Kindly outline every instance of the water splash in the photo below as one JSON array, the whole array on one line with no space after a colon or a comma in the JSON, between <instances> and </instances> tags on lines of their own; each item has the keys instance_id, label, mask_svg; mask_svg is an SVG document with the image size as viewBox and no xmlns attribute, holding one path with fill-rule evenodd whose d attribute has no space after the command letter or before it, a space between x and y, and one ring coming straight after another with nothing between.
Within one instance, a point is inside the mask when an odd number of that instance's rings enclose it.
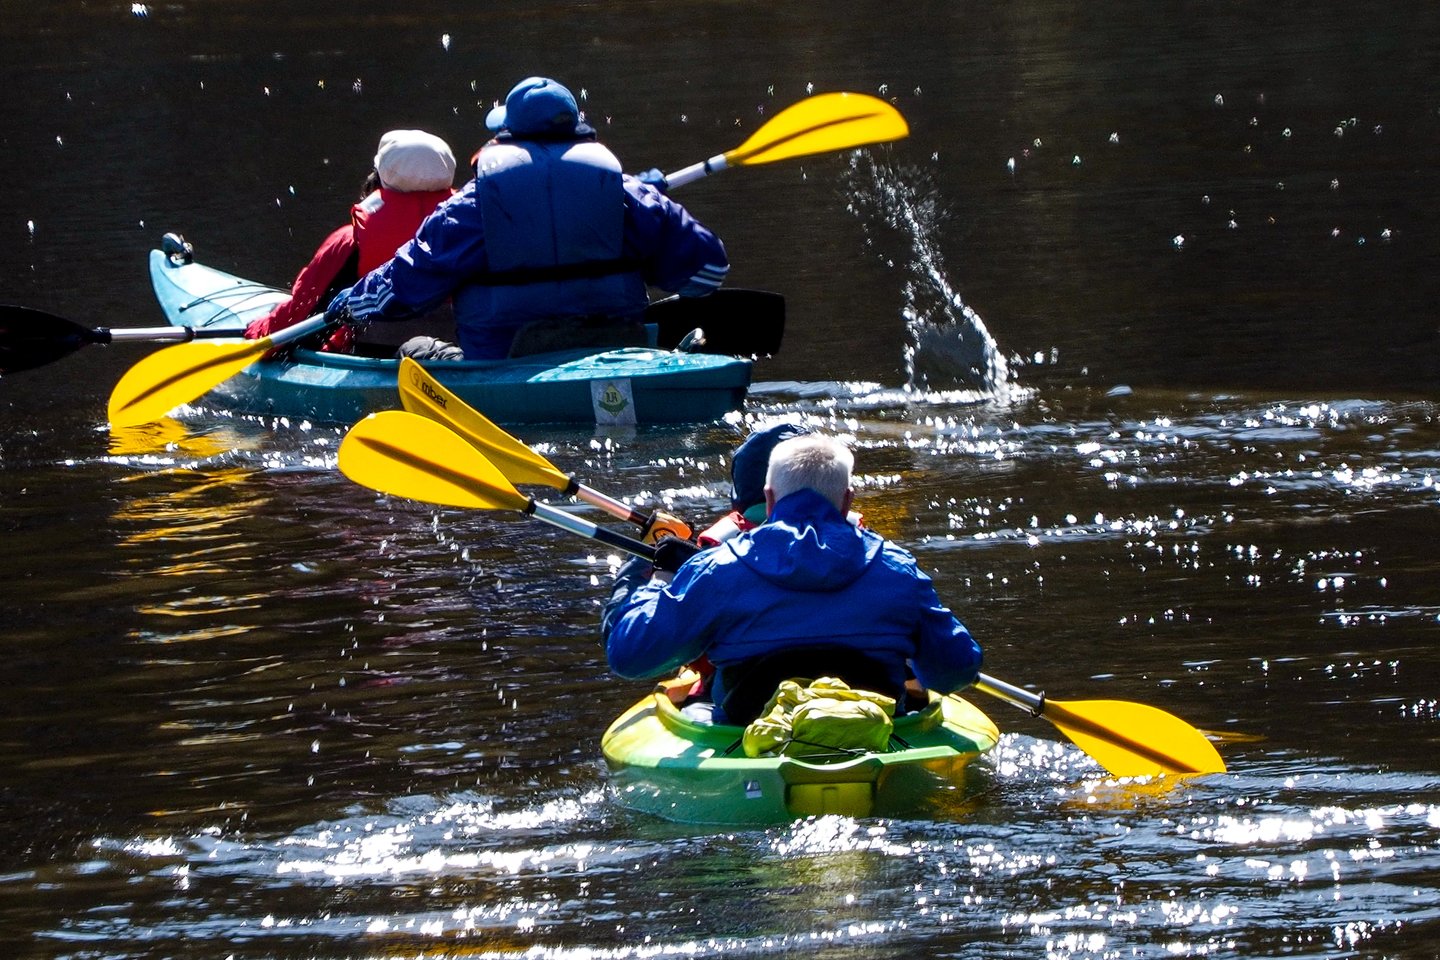
<instances>
[{"instance_id":1,"label":"water splash","mask_svg":"<svg viewBox=\"0 0 1440 960\"><path fill-rule=\"evenodd\" d=\"M870 245L878 250L889 236L898 237L908 248L900 256L882 255L886 262L903 270L903 312L907 335L905 362L908 391L927 391L975 387L997 397L1007 397L1011 389L1009 366L982 319L950 285L936 235L944 214L937 189L928 175L915 168L900 168L878 161L870 152L857 152L851 160L845 183L851 198L848 208L860 218Z\"/></svg>"}]
</instances>

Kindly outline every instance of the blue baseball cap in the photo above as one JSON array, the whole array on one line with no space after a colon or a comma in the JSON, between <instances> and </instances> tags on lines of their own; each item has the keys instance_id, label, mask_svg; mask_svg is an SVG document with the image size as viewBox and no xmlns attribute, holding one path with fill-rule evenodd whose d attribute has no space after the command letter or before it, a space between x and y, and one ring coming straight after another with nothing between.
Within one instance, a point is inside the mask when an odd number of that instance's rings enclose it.
<instances>
[{"instance_id":1,"label":"blue baseball cap","mask_svg":"<svg viewBox=\"0 0 1440 960\"><path fill-rule=\"evenodd\" d=\"M784 440L806 435L811 432L807 427L791 422L781 422L752 433L735 451L732 461L732 508L744 514L754 522L763 522L765 499L764 490L770 456L775 446ZM760 508L755 515L750 512Z\"/></svg>"},{"instance_id":2,"label":"blue baseball cap","mask_svg":"<svg viewBox=\"0 0 1440 960\"><path fill-rule=\"evenodd\" d=\"M515 85L507 96L504 105L495 108L487 115L486 126L493 132L507 131L517 137L551 134L567 135L586 132L588 128L582 129L577 102L569 90L554 80L542 77L531 77Z\"/></svg>"}]
</instances>

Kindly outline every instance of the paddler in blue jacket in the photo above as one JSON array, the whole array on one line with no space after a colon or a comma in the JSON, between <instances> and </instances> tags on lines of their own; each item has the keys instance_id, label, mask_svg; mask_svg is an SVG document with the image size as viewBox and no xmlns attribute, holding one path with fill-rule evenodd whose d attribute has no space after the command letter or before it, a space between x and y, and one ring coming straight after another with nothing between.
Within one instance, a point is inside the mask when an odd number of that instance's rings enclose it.
<instances>
[{"instance_id":1,"label":"paddler in blue jacket","mask_svg":"<svg viewBox=\"0 0 1440 960\"><path fill-rule=\"evenodd\" d=\"M835 438L811 433L777 443L770 458L765 488L768 519L760 526L698 553L674 540L661 540L655 576L647 582L617 584L618 604L607 610L604 623L607 659L613 671L629 679L659 678L705 655L717 669L710 688L716 719L743 724L754 718L780 679L840 674L851 686L874 690L904 702L907 680L946 694L973 683L981 666L981 648L938 596L911 553L846 519L852 503L853 454Z\"/></svg>"},{"instance_id":2,"label":"paddler in blue jacket","mask_svg":"<svg viewBox=\"0 0 1440 960\"><path fill-rule=\"evenodd\" d=\"M326 313L332 322L400 320L423 314L452 296L460 348L465 359L491 359L509 356L518 330L530 323L565 320L591 326L613 324L634 330L648 302L647 284L688 297L709 294L721 285L730 267L721 241L652 183L622 173L620 163L582 119L574 95L555 80L534 76L516 85L486 120L497 136L477 153L474 179L426 220L413 238L390 260L335 297ZM458 358L431 343L405 351L421 358Z\"/></svg>"}]
</instances>

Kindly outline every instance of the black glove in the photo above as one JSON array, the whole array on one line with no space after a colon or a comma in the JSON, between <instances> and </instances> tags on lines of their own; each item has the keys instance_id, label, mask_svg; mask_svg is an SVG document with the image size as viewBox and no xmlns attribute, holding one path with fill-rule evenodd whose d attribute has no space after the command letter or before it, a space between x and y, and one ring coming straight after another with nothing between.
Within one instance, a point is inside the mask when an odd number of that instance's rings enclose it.
<instances>
[{"instance_id":1,"label":"black glove","mask_svg":"<svg viewBox=\"0 0 1440 960\"><path fill-rule=\"evenodd\" d=\"M635 176L639 181L653 187L662 193L668 195L668 182L662 171L657 168L653 168Z\"/></svg>"},{"instance_id":2,"label":"black glove","mask_svg":"<svg viewBox=\"0 0 1440 960\"><path fill-rule=\"evenodd\" d=\"M655 558L653 562L655 569L675 573L682 564L702 550L695 543L672 536L666 536L661 539L655 548Z\"/></svg>"}]
</instances>

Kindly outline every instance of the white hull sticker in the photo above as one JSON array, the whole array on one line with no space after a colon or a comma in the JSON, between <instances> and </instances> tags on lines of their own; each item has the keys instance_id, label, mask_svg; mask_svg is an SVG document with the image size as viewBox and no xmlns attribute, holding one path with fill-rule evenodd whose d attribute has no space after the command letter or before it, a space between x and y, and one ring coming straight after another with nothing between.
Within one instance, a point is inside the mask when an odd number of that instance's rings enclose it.
<instances>
[{"instance_id":1,"label":"white hull sticker","mask_svg":"<svg viewBox=\"0 0 1440 960\"><path fill-rule=\"evenodd\" d=\"M591 381L592 405L597 426L636 426L636 419L631 382L628 378Z\"/></svg>"}]
</instances>

